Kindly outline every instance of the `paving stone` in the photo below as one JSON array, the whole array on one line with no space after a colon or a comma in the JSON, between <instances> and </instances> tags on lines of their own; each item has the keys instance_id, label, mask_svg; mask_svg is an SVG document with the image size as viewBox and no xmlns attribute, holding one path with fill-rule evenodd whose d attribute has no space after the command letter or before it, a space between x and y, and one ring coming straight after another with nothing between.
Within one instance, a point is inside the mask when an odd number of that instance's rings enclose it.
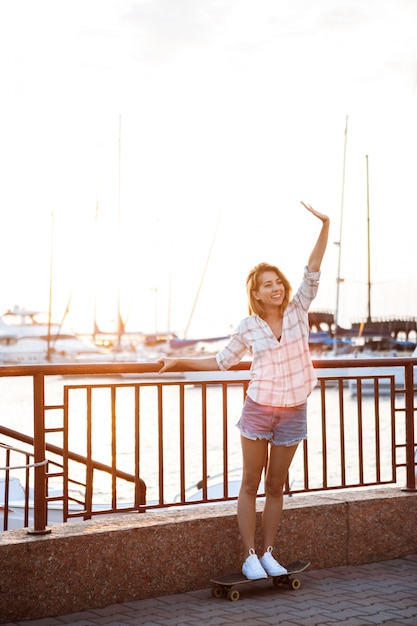
<instances>
[{"instance_id":1,"label":"paving stone","mask_svg":"<svg viewBox=\"0 0 417 626\"><path fill-rule=\"evenodd\" d=\"M235 626L239 625L252 626L331 626L336 623L345 626L369 626L383 624L387 626L417 626L417 554L385 562L304 572L302 579L302 587L295 592L286 588L275 589L269 585L250 585L242 591L240 601L232 602L225 598L217 599L212 597L210 588L186 593L118 604L60 616L5 624L3 626L199 626Z\"/></svg>"}]
</instances>

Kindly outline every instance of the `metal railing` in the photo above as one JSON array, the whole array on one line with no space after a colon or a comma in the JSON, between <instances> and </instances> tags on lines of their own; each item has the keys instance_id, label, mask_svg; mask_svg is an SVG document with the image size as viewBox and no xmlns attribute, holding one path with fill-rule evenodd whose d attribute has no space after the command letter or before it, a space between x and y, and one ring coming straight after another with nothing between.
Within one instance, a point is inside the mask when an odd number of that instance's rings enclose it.
<instances>
[{"instance_id":1,"label":"metal railing","mask_svg":"<svg viewBox=\"0 0 417 626\"><path fill-rule=\"evenodd\" d=\"M100 515L231 500L236 498L239 482L240 444L237 431L231 430L238 418L247 386L249 363L243 363L230 373L208 372L180 374L175 378L157 375L158 364L118 363L0 367L0 407L1 415L0 436L5 439L0 450L0 509L3 530L10 528L11 515L22 509L21 524L34 533L48 532L54 522L91 518ZM320 381L309 400L309 437L298 449L290 471L286 492L294 494L392 484L415 492L415 404L414 369L417 359L393 357L365 359L326 359L314 361ZM5 399L4 386L10 380L21 382L26 392ZM20 503L10 494L11 478L19 478L22 494Z\"/></svg>"}]
</instances>

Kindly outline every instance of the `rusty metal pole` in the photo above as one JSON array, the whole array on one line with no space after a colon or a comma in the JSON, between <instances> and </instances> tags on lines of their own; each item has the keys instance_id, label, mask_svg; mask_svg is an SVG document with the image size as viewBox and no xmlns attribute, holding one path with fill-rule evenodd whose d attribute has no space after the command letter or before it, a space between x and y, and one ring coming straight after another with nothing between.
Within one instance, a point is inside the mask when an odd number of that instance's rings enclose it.
<instances>
[{"instance_id":1,"label":"rusty metal pole","mask_svg":"<svg viewBox=\"0 0 417 626\"><path fill-rule=\"evenodd\" d=\"M402 490L407 491L416 491L415 461L414 460L415 454L414 450L415 446L414 418L414 373L412 364L406 364L404 368L405 384L405 420L406 452L406 487Z\"/></svg>"},{"instance_id":2,"label":"rusty metal pole","mask_svg":"<svg viewBox=\"0 0 417 626\"><path fill-rule=\"evenodd\" d=\"M44 407L44 373L35 373L33 377L34 422L34 461L35 465L34 472L34 528L27 531L31 534L45 534L51 531L46 528L47 520L47 487L46 480L47 466L44 462L46 457L45 426Z\"/></svg>"}]
</instances>

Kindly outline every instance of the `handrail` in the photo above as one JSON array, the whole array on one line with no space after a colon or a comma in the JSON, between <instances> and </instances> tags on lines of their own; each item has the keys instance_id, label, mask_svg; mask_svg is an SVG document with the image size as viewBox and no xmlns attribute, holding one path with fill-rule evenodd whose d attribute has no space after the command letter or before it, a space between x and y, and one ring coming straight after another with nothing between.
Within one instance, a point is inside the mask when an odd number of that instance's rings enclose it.
<instances>
[{"instance_id":1,"label":"handrail","mask_svg":"<svg viewBox=\"0 0 417 626\"><path fill-rule=\"evenodd\" d=\"M34 444L34 438L9 428L5 427L0 424L0 434L33 446ZM50 443L46 442L46 450L59 456L63 456L64 452L63 448ZM134 483L136 479L134 475L128 473L118 469L116 471L116 477ZM72 460L84 464L87 462L87 458L84 456L72 451L68 451L68 457ZM93 459L92 464L94 468L106 472L111 472L112 470L111 466ZM145 496L146 488L146 484L142 481ZM145 505L145 500L141 503Z\"/></svg>"},{"instance_id":2,"label":"handrail","mask_svg":"<svg viewBox=\"0 0 417 626\"><path fill-rule=\"evenodd\" d=\"M156 374L160 368L160 363L109 363L90 363L0 366L0 377L30 377L33 381L33 401L34 437L0 425L0 433L12 439L19 440L33 447L34 465L34 533L44 533L47 526L47 485L49 474L44 464L47 451L63 459L64 495L68 500L68 480L80 484L67 476L68 459L89 468L86 477L86 515L91 516L93 469L110 475L114 490L117 479L133 483L140 497L135 499L135 503L144 507L146 485L139 475L139 447L141 418L140 391L147 386L156 387L158 400L157 423L159 438L155 456L157 460L159 480L159 502L151 507L174 506L172 502L164 503L164 490L163 477L165 472L163 439L165 412L163 388L179 388L181 400L179 409L181 430L184 426L186 406L183 390L190 386L200 386L202 395L203 462L202 501L209 501L207 485L207 416L206 395L208 386L214 382L223 389L223 475L227 478L228 459L227 454L228 441L224 429L227 422L227 391L231 382L226 372L223 379L215 379L211 372L203 372L204 379L193 383L181 382L181 377L170 381ZM117 467L115 441L111 464L99 461L91 456L91 451L84 455L69 449L64 434L64 443L62 447L47 441L47 435L54 430L45 427L45 411L52 408L67 411L66 402L53 407L45 405L45 388L50 377L62 376L65 386L70 376L78 376L79 385L72 385L88 390L91 386L100 386L98 382L85 383L85 376L97 381L109 376L114 377L124 374L153 374L152 382L137 380L133 383L107 383L108 377L102 385L111 389L113 429L116 437L116 388L120 386L135 388L135 421L136 435L135 472L127 472ZM359 358L313 359L314 366L320 370L322 402L325 402L327 381L337 381L339 390L343 388L343 382L358 380L358 411L361 403L361 382L368 378L375 379L375 394L379 393L379 379L391 377L392 415L404 412L405 442L392 441L395 449L405 448L405 463L396 462L393 447L393 477L397 467L406 467L405 490L416 491L414 450L416 445L414 424L415 414L414 368L417 364L417 357ZM395 389L392 376L381 374L364 374L362 367L376 370L389 367L404 368L404 389ZM180 456L181 478L179 491L182 495L179 504L185 505L185 461L184 434L182 430ZM324 483L322 489L354 487L370 484L385 484L390 481L377 478L376 482L365 482L362 476L357 484L347 482L342 469L341 485L328 485ZM309 484L308 449L306 442L303 455L305 486L300 491L318 491ZM243 375L250 367L250 361L245 361L232 369L243 372L239 382L245 390L246 379ZM403 407L394 406L396 398L401 397L404 403ZM223 500L232 499L225 484ZM344 420L342 400L339 400L340 419ZM111 511L117 509L114 491ZM344 455L344 440L341 440L341 454ZM335 368L339 369L339 374L329 371ZM325 464L322 473L325 477ZM71 515L64 514L65 519Z\"/></svg>"},{"instance_id":3,"label":"handrail","mask_svg":"<svg viewBox=\"0 0 417 626\"><path fill-rule=\"evenodd\" d=\"M157 362L114 362L89 363L55 364L11 365L0 365L0 377L33 376L39 373L49 376L86 376L133 374L154 374L160 371L161 364ZM312 359L313 367L321 369L339 368L343 367L347 368L380 367L401 367L417 365L417 357L360 357L354 358L336 358ZM228 371L247 371L250 367L250 361L244 361L233 367ZM191 368L177 368L173 372L191 371Z\"/></svg>"}]
</instances>

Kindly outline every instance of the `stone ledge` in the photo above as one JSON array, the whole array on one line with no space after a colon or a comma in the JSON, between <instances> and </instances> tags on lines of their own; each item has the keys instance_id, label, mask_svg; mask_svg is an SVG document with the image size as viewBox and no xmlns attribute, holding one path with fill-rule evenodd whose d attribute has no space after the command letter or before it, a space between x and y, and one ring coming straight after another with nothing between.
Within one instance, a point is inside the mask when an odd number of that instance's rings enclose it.
<instances>
[{"instance_id":1,"label":"stone ledge","mask_svg":"<svg viewBox=\"0 0 417 626\"><path fill-rule=\"evenodd\" d=\"M38 536L30 535L23 529L0 533L0 623L64 614L117 603L182 592L208 587L211 576L239 569L243 558L236 519L236 503L214 505L194 506L136 515L128 515L53 526L51 534ZM417 534L411 531L416 522L417 494L391 488L327 493L317 495L299 495L285 499L284 512L276 546L280 561L286 563L299 559L310 561L313 569L379 561L417 553ZM258 505L259 527L262 505L261 501Z\"/></svg>"}]
</instances>

